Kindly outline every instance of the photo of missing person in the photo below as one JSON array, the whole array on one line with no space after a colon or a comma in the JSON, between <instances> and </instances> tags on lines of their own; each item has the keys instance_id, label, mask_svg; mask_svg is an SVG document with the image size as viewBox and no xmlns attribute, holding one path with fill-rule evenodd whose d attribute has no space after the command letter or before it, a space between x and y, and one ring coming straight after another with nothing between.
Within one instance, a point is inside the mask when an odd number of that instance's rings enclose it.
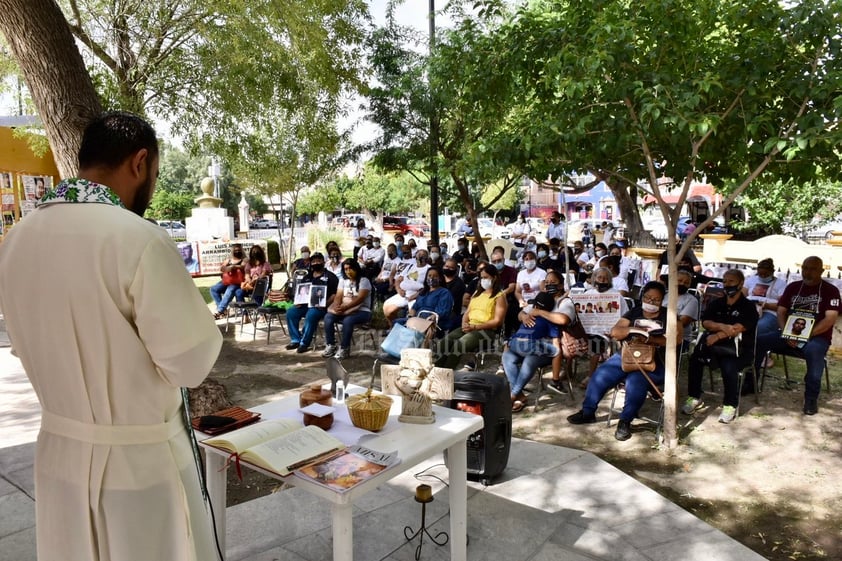
<instances>
[{"instance_id":1,"label":"photo of missing person","mask_svg":"<svg viewBox=\"0 0 842 561\"><path fill-rule=\"evenodd\" d=\"M310 292L312 284L310 283L300 283L296 288L294 299L294 305L309 305L310 299Z\"/></svg>"},{"instance_id":2,"label":"photo of missing person","mask_svg":"<svg viewBox=\"0 0 842 561\"><path fill-rule=\"evenodd\" d=\"M44 176L34 176L24 175L22 178L25 200L33 202L41 199L47 191L47 179L51 179Z\"/></svg>"},{"instance_id":3,"label":"photo of missing person","mask_svg":"<svg viewBox=\"0 0 842 561\"><path fill-rule=\"evenodd\" d=\"M199 263L194 256L195 252L194 243L190 242L181 242L176 245L183 259L187 271L192 274L199 274Z\"/></svg>"},{"instance_id":4,"label":"photo of missing person","mask_svg":"<svg viewBox=\"0 0 842 561\"><path fill-rule=\"evenodd\" d=\"M787 339L792 339L805 342L809 339L813 326L815 322L814 318L798 314L793 314L788 317L782 333L783 337Z\"/></svg>"},{"instance_id":5,"label":"photo of missing person","mask_svg":"<svg viewBox=\"0 0 842 561\"><path fill-rule=\"evenodd\" d=\"M326 287L317 285L313 285L310 290L310 307L314 307L323 308L326 306Z\"/></svg>"}]
</instances>

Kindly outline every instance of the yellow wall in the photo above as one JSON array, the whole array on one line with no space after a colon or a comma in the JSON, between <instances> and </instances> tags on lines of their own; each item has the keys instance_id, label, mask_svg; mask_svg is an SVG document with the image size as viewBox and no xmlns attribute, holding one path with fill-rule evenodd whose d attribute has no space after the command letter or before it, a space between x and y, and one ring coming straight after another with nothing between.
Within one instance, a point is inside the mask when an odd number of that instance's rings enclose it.
<instances>
[{"instance_id":1,"label":"yellow wall","mask_svg":"<svg viewBox=\"0 0 842 561\"><path fill-rule=\"evenodd\" d=\"M60 180L59 172L55 164L51 150L47 151L42 157L37 157L29 147L25 139L15 137L13 129L8 127L0 127L0 171L7 171L15 174L32 175L45 175L52 176L54 186Z\"/></svg>"}]
</instances>

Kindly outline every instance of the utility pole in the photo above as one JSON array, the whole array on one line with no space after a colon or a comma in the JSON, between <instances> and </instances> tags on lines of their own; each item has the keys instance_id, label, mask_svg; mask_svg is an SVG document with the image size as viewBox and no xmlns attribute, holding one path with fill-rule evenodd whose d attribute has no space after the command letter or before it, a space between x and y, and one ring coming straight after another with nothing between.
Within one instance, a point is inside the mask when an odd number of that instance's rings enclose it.
<instances>
[{"instance_id":1,"label":"utility pole","mask_svg":"<svg viewBox=\"0 0 842 561\"><path fill-rule=\"evenodd\" d=\"M429 142L431 173L430 179L431 233L431 238L435 245L439 246L439 230L438 215L439 199L437 157L438 125L436 105L432 89L432 82L428 71L428 85L430 100L430 125ZM429 0L429 54L432 58L435 43L435 0Z\"/></svg>"}]
</instances>

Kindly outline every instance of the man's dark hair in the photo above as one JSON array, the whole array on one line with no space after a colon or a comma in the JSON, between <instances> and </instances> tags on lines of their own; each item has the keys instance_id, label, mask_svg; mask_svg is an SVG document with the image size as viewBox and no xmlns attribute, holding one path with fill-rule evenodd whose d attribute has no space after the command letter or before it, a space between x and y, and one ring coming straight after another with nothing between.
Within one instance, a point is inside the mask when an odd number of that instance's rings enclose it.
<instances>
[{"instance_id":1,"label":"man's dark hair","mask_svg":"<svg viewBox=\"0 0 842 561\"><path fill-rule=\"evenodd\" d=\"M84 132L78 158L80 168L99 167L114 169L133 154L144 148L148 150L150 161L158 156L158 145L155 131L150 124L140 117L128 112L113 111L104 113L89 123Z\"/></svg>"}]
</instances>

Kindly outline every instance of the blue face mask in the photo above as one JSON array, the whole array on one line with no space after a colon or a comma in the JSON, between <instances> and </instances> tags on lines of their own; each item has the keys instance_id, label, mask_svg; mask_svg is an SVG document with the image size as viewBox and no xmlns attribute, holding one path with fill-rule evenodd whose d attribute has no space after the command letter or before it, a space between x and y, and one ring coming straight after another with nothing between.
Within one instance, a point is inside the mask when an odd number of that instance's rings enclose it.
<instances>
[{"instance_id":1,"label":"blue face mask","mask_svg":"<svg viewBox=\"0 0 842 561\"><path fill-rule=\"evenodd\" d=\"M494 264L495 267L498 271L503 269L504 267L504 263L502 262L497 262L499 263L494 263Z\"/></svg>"}]
</instances>

